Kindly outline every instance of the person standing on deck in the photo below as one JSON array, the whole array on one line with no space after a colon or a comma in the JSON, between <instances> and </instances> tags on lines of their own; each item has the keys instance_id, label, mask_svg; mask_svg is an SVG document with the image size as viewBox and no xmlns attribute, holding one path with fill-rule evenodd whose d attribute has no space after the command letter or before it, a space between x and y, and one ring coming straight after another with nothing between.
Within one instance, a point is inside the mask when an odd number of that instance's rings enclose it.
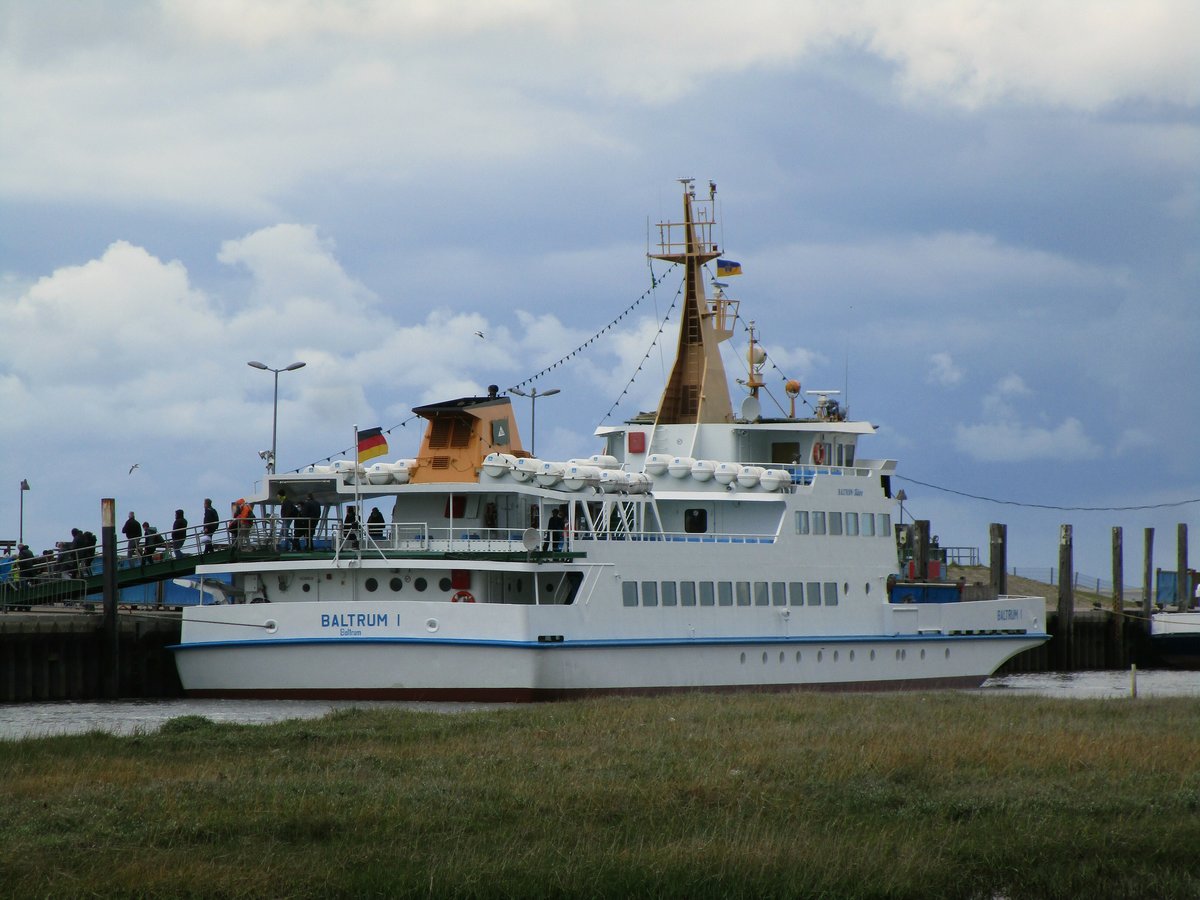
<instances>
[{"instance_id":1,"label":"person standing on deck","mask_svg":"<svg viewBox=\"0 0 1200 900\"><path fill-rule=\"evenodd\" d=\"M128 556L132 558L138 555L139 547L143 532L142 527L137 518L135 512L130 511L128 515L127 519L122 528L122 533L128 540Z\"/></svg>"},{"instance_id":2,"label":"person standing on deck","mask_svg":"<svg viewBox=\"0 0 1200 900\"><path fill-rule=\"evenodd\" d=\"M318 523L321 517L321 506L315 499L312 493L309 493L301 506L302 517L304 521L308 540L308 548L311 552L315 548L315 535Z\"/></svg>"},{"instance_id":3,"label":"person standing on deck","mask_svg":"<svg viewBox=\"0 0 1200 900\"><path fill-rule=\"evenodd\" d=\"M372 541L377 542L383 538L385 527L385 521L383 516L378 507L374 507L368 517L367 524L368 533Z\"/></svg>"},{"instance_id":4,"label":"person standing on deck","mask_svg":"<svg viewBox=\"0 0 1200 900\"><path fill-rule=\"evenodd\" d=\"M175 518L172 527L171 545L173 550L174 559L180 559L183 555L182 549L185 543L188 525L188 521L185 517L182 509L175 510Z\"/></svg>"},{"instance_id":5,"label":"person standing on deck","mask_svg":"<svg viewBox=\"0 0 1200 900\"><path fill-rule=\"evenodd\" d=\"M219 516L212 504L212 500L208 498L204 499L203 520L203 530L205 535L204 546L204 553L212 552L213 548L213 536L216 532L219 526Z\"/></svg>"},{"instance_id":6,"label":"person standing on deck","mask_svg":"<svg viewBox=\"0 0 1200 900\"><path fill-rule=\"evenodd\" d=\"M295 549L295 540L301 529L298 520L300 512L299 505L282 490L278 495L281 502L280 514L281 518L281 526L279 546L281 550Z\"/></svg>"}]
</instances>

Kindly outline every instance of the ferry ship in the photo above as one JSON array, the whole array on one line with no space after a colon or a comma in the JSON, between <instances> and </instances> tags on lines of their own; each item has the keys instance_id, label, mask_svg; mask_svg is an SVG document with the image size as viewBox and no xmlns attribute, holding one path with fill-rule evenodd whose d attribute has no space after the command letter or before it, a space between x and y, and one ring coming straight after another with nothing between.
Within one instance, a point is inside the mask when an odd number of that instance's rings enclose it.
<instances>
[{"instance_id":1,"label":"ferry ship","mask_svg":"<svg viewBox=\"0 0 1200 900\"><path fill-rule=\"evenodd\" d=\"M683 179L682 220L659 223L656 259L677 265L683 280L677 355L656 411L597 429L595 453L564 461L540 460L524 449L510 397L498 389L413 409L426 425L416 456L366 465L357 458L266 477L261 493L247 499L273 524L281 495L320 504L320 540L298 547L269 530L266 546L246 547L233 562L197 566L203 592L219 599L185 609L176 659L183 687L191 696L529 701L603 693L731 690L932 688L977 686L1007 659L1046 640L1044 600L1034 597L962 598L952 585L911 585L900 579L893 485L895 461L860 456L858 440L876 431L869 422L850 420L833 390L809 392L816 400L797 416L798 381L784 385L792 409L774 418L761 412L765 351L750 327L743 399L735 410L719 346L733 336L740 305L710 273L721 254L716 239L715 186L698 199L692 179ZM378 508L384 522L366 523L361 511Z\"/></svg>"}]
</instances>

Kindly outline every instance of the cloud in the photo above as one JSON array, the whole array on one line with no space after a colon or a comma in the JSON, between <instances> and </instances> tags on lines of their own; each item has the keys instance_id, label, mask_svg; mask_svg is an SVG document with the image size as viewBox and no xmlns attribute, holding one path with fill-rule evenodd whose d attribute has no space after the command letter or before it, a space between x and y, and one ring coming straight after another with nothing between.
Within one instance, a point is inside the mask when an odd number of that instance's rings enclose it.
<instances>
[{"instance_id":1,"label":"cloud","mask_svg":"<svg viewBox=\"0 0 1200 900\"><path fill-rule=\"evenodd\" d=\"M1041 418L1033 393L1017 374L1009 374L1000 380L982 402L986 422L977 424L957 426L954 431L954 443L957 449L979 462L1027 462L1037 460L1068 462L1096 459L1101 455L1100 448L1087 435L1081 422L1076 417L1069 417L1053 426L1042 423L1030 424L1023 414L1032 412L1035 418Z\"/></svg>"},{"instance_id":2,"label":"cloud","mask_svg":"<svg viewBox=\"0 0 1200 900\"><path fill-rule=\"evenodd\" d=\"M949 387L960 383L963 378L963 371L958 367L949 353L945 352L939 352L932 355L929 360L930 367L926 377L926 382L944 387Z\"/></svg>"}]
</instances>

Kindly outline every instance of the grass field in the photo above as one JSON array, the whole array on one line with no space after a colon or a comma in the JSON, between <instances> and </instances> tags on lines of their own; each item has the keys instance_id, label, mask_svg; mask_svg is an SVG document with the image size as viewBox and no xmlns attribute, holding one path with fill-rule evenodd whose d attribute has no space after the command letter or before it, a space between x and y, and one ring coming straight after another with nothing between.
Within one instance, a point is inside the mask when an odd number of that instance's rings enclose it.
<instances>
[{"instance_id":1,"label":"grass field","mask_svg":"<svg viewBox=\"0 0 1200 900\"><path fill-rule=\"evenodd\" d=\"M1200 703L1187 699L1068 701L969 694L797 695L702 695L549 704L460 714L348 710L321 720L262 726L219 725L194 717L173 720L157 734L125 737L96 734L0 742L0 895L442 896L735 897L1200 897Z\"/></svg>"}]
</instances>

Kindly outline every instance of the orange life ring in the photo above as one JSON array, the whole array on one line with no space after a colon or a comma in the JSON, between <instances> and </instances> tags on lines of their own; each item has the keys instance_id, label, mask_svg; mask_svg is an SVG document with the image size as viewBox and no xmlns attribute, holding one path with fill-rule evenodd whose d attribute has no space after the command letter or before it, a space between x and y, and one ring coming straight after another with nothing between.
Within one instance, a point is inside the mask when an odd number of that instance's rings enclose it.
<instances>
[{"instance_id":1,"label":"orange life ring","mask_svg":"<svg viewBox=\"0 0 1200 900\"><path fill-rule=\"evenodd\" d=\"M820 442L815 442L813 445L812 453L813 463L819 465L824 464L825 460L825 444Z\"/></svg>"},{"instance_id":2,"label":"orange life ring","mask_svg":"<svg viewBox=\"0 0 1200 900\"><path fill-rule=\"evenodd\" d=\"M453 595L450 602L457 602L472 603L476 602L474 597L468 590L460 590Z\"/></svg>"}]
</instances>

